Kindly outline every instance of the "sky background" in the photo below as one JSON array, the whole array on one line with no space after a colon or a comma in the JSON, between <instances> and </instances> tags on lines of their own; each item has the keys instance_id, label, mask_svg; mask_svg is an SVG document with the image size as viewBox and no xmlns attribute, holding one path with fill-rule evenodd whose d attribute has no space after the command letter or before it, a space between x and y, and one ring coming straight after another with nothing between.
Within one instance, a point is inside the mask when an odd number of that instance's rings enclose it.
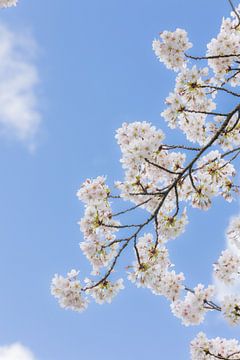
<instances>
[{"instance_id":1,"label":"sky background","mask_svg":"<svg viewBox=\"0 0 240 360\"><path fill-rule=\"evenodd\" d=\"M64 274L72 268L80 269L83 276L87 276L90 268L80 251L78 245L82 238L77 222L83 214L83 209L75 194L81 183L88 177L108 175L109 184L123 176L119 161L120 153L114 138L115 130L125 121L147 120L166 131L168 143L178 142L181 137L177 131L169 131L159 115L164 108L164 100L174 85L174 74L157 61L151 49L151 42L163 29L174 30L178 27L186 29L193 44L192 54L203 54L207 42L217 34L222 17L230 12L227 0L167 0L87 0L46 0L36 1L19 0L19 7L0 11L0 26L12 33L11 44L19 38L21 45L21 56L16 55L15 50L8 52L16 61L11 64L8 56L1 54L4 37L0 38L0 94L5 92L17 64L22 72L23 87L27 90L23 97L23 108L11 107L10 113L1 113L1 104L8 109L9 103L0 97L0 153L1 175L0 198L0 347L17 342L31 349L37 360L102 360L189 359L189 341L202 329L209 336L239 337L239 328L229 328L217 314L209 314L201 327L183 327L180 320L172 316L167 301L127 282L125 291L120 292L111 305L98 305L92 302L87 311L81 314L61 309L50 293L50 282L55 273ZM193 288L199 282L207 284L211 282L212 263L216 260L225 246L224 232L231 216L237 213L239 209L237 201L230 205L222 200L216 200L208 213L192 209L189 214L190 222L184 235L169 244L170 255L178 271L183 271L188 285ZM232 104L223 99L222 105L230 110ZM11 127L6 129L5 118L13 120ZM26 114L25 127L21 128L21 120ZM121 261L119 271L128 263Z\"/></svg>"}]
</instances>

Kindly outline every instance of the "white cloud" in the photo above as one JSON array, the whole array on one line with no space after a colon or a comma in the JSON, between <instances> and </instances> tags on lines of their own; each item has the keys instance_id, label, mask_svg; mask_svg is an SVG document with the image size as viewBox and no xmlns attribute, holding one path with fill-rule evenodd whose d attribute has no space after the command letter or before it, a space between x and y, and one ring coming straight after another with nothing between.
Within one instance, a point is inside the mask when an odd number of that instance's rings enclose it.
<instances>
[{"instance_id":1,"label":"white cloud","mask_svg":"<svg viewBox=\"0 0 240 360\"><path fill-rule=\"evenodd\" d=\"M218 301L222 301L226 295L235 294L236 294L240 293L240 279L236 280L233 285L225 285L223 282L219 281L213 274L213 281L215 286L216 292L216 297ZM226 242L226 249L228 249L239 256L240 256L240 250L233 242L229 241L229 239L227 235L227 229L225 234ZM237 216L235 216L230 219L230 223L232 219L236 217Z\"/></svg>"},{"instance_id":2,"label":"white cloud","mask_svg":"<svg viewBox=\"0 0 240 360\"><path fill-rule=\"evenodd\" d=\"M32 37L27 34L22 34L18 32L14 32L4 25L0 25L0 134L8 137L18 139L32 146L41 121L41 116L38 107L38 103L36 91L36 87L39 81L38 71L34 61L37 50L36 45Z\"/></svg>"},{"instance_id":3,"label":"white cloud","mask_svg":"<svg viewBox=\"0 0 240 360\"><path fill-rule=\"evenodd\" d=\"M25 347L19 343L14 343L14 344L7 346L0 347L0 360L36 360L36 359L30 350Z\"/></svg>"}]
</instances>

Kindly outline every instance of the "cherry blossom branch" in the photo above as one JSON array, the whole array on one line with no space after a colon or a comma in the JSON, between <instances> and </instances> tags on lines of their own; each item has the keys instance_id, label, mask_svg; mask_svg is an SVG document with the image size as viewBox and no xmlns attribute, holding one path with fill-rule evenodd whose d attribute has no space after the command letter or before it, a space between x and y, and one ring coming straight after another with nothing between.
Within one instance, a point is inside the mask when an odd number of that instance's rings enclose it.
<instances>
[{"instance_id":1,"label":"cherry blossom branch","mask_svg":"<svg viewBox=\"0 0 240 360\"><path fill-rule=\"evenodd\" d=\"M193 188L196 192L198 192L198 188L197 190L193 177L192 172L193 171L192 168L192 166L189 170L189 176L191 184Z\"/></svg>"},{"instance_id":2,"label":"cherry blossom branch","mask_svg":"<svg viewBox=\"0 0 240 360\"><path fill-rule=\"evenodd\" d=\"M181 173L173 171L161 166L162 165L157 164L152 162L146 158L144 160L149 164L150 164L158 168L159 169L164 171L170 174L177 175Z\"/></svg>"},{"instance_id":3,"label":"cherry blossom branch","mask_svg":"<svg viewBox=\"0 0 240 360\"><path fill-rule=\"evenodd\" d=\"M240 150L240 147L238 147L234 149L228 151L223 154L222 153L222 158L223 158L239 150Z\"/></svg>"},{"instance_id":4,"label":"cherry blossom branch","mask_svg":"<svg viewBox=\"0 0 240 360\"><path fill-rule=\"evenodd\" d=\"M179 206L179 198L177 186L174 186L175 195L176 201L176 210L173 216L174 219L177 215L178 215L180 207Z\"/></svg>"},{"instance_id":5,"label":"cherry blossom branch","mask_svg":"<svg viewBox=\"0 0 240 360\"><path fill-rule=\"evenodd\" d=\"M105 275L99 281L87 288L83 289L83 291L96 287L100 284L104 282L109 277L113 270L118 259L123 251L129 244L130 240L134 239L134 246L138 257L139 256L137 248L136 241L138 235L143 228L147 225L154 219L156 219L158 213L172 189L175 189L175 192L177 204L177 213L178 211L178 195L176 191L178 183L186 172L188 172L191 179L190 174L194 164L208 148L212 146L222 133L225 129L235 113L240 110L240 104L238 104L231 112L226 115L226 118L223 123L210 140L206 145L202 147L198 153L183 170L179 173L177 177L168 187L162 195L163 196L159 203L154 212L144 223L136 225L137 224L127 225L113 225L101 224L102 226L109 227L117 228L119 229L136 227L138 228L135 233L134 233L128 238L115 257L109 269ZM210 302L206 302L207 305L216 310L219 310L219 307L215 306L215 304ZM137 260L140 261L140 258Z\"/></svg>"},{"instance_id":6,"label":"cherry blossom branch","mask_svg":"<svg viewBox=\"0 0 240 360\"><path fill-rule=\"evenodd\" d=\"M217 359L224 360L231 360L232 357L240 353L240 352L236 352L231 354L226 357L224 357L218 354L215 354L209 351L210 350L202 349L205 353L207 355L209 355ZM236 358L233 360L240 360L240 358Z\"/></svg>"},{"instance_id":7,"label":"cherry blossom branch","mask_svg":"<svg viewBox=\"0 0 240 360\"><path fill-rule=\"evenodd\" d=\"M228 83L238 75L240 74L240 69L232 69L230 70L235 70L236 72L236 73L232 75L228 78L221 84L222 86Z\"/></svg>"},{"instance_id":8,"label":"cherry blossom branch","mask_svg":"<svg viewBox=\"0 0 240 360\"><path fill-rule=\"evenodd\" d=\"M140 267L141 267L141 262L139 253L137 245L137 235L135 235L134 238L134 247L136 254L137 260Z\"/></svg>"},{"instance_id":9,"label":"cherry blossom branch","mask_svg":"<svg viewBox=\"0 0 240 360\"><path fill-rule=\"evenodd\" d=\"M220 116L224 117L228 116L228 114L213 112L203 111L191 109L184 109L186 108L182 109L182 112L186 112L200 114L211 115L216 116Z\"/></svg>"},{"instance_id":10,"label":"cherry blossom branch","mask_svg":"<svg viewBox=\"0 0 240 360\"><path fill-rule=\"evenodd\" d=\"M126 242L121 248L118 253L115 257L113 262L109 269L106 273L103 278L102 278L97 282L92 285L81 289L81 291L86 291L92 289L105 282L109 276L112 272L116 264L118 259L125 248L127 247L129 241L126 241Z\"/></svg>"},{"instance_id":11,"label":"cherry blossom branch","mask_svg":"<svg viewBox=\"0 0 240 360\"><path fill-rule=\"evenodd\" d=\"M167 189L163 194L163 199L161 200L159 205L155 211L155 213L158 212L169 193L177 184L178 182L185 173L190 170L190 173L194 164L200 157L218 138L227 126L233 115L240 110L240 104L238 104L234 109L234 110L227 114L225 120L222 125L215 134L209 142L203 147L201 149L196 156L190 163L189 165L185 167L182 172L179 173L177 178ZM111 227L121 228L132 227L139 227L142 225L118 225L114 226L108 225ZM148 219L152 219L150 221L155 217L152 216ZM154 192L152 195L156 195ZM139 194L143 195L142 193ZM149 195L151 194L146 194Z\"/></svg>"},{"instance_id":12,"label":"cherry blossom branch","mask_svg":"<svg viewBox=\"0 0 240 360\"><path fill-rule=\"evenodd\" d=\"M161 145L159 148L159 150L163 149L164 150L181 149L192 151L199 151L202 149L198 147L190 147L183 145Z\"/></svg>"},{"instance_id":13,"label":"cherry blossom branch","mask_svg":"<svg viewBox=\"0 0 240 360\"><path fill-rule=\"evenodd\" d=\"M151 198L148 199L134 206L120 212L116 213L115 213L111 216L114 217L122 215L126 213L134 210L148 203L151 199Z\"/></svg>"},{"instance_id":14,"label":"cherry blossom branch","mask_svg":"<svg viewBox=\"0 0 240 360\"><path fill-rule=\"evenodd\" d=\"M234 92L230 90L223 87L208 85L200 85L199 88L207 88L212 89L218 91L223 91L227 93L236 97L240 97L240 94Z\"/></svg>"},{"instance_id":15,"label":"cherry blossom branch","mask_svg":"<svg viewBox=\"0 0 240 360\"><path fill-rule=\"evenodd\" d=\"M204 305L205 303L208 307L208 309L213 310L219 311L220 312L222 311L221 307L214 303L214 302L206 300L204 300ZM190 292L193 294L195 294L194 290L190 289L190 288L185 286L185 288L184 286L185 291Z\"/></svg>"},{"instance_id":16,"label":"cherry blossom branch","mask_svg":"<svg viewBox=\"0 0 240 360\"><path fill-rule=\"evenodd\" d=\"M192 173L202 169L208 165L218 160L217 156L216 158L212 159L211 160L206 162L200 166L196 168L193 168L191 171ZM240 149L240 147L237 147L237 148L230 150L221 155L221 158L223 158L235 152L238 152ZM239 155L238 153L237 157ZM235 157L234 158L235 160Z\"/></svg>"},{"instance_id":17,"label":"cherry blossom branch","mask_svg":"<svg viewBox=\"0 0 240 360\"><path fill-rule=\"evenodd\" d=\"M226 54L220 55L204 56L193 56L185 53L185 56L188 58L195 60L205 60L214 59L225 58L236 57L240 57L240 54Z\"/></svg>"},{"instance_id":18,"label":"cherry blossom branch","mask_svg":"<svg viewBox=\"0 0 240 360\"><path fill-rule=\"evenodd\" d=\"M125 123L117 131L116 138L122 152L122 162L125 173L124 181L115 183L122 195L112 195L106 183L106 177L100 176L95 179L87 179L76 194L85 205L84 215L79 224L85 240L79 246L91 264L93 270L92 275L99 275L95 280L85 279L85 287L82 287L78 278L78 271L72 270L66 278L56 275L52 283L52 292L58 299L61 306L79 311L84 310L88 304L88 296L93 297L98 303L109 302L123 287L123 278L113 281L109 279L117 266L121 257L129 245L136 257L127 278L137 285L147 287L155 294L163 295L170 301L173 314L182 320L185 325L197 325L202 322L208 309L221 312L228 322L234 324L240 323L240 296L228 297L219 305L210 300L214 295L214 287L211 285L206 288L199 283L193 290L183 285L184 275L171 270L171 263L166 242L182 234L188 221L186 207L182 205L184 201L199 209L207 210L211 205L212 197L220 195L228 201L232 200L232 194L239 192L240 186L234 184L233 178L236 174L233 162L240 154L239 126L240 118L240 103L233 110L227 113L211 111L216 109L215 95L221 92L232 96L236 99L240 97L240 93L230 89L240 84L240 75L239 32L240 16L232 1L228 1L236 16L231 14L234 19L224 19L219 35L208 44L208 56L193 56L185 53L193 46L188 39L187 32L179 28L174 32L165 32L160 35L161 40L154 40L153 49L159 60L178 73L174 90L166 99L167 108L161 114L171 128L179 128L186 136L188 141L198 143L200 146L172 145L163 144L164 134L149 123L136 121L132 124ZM223 281L234 277L240 269L240 260L228 253L224 259L222 255L214 266L215 274ZM195 341L195 353L191 360L197 360L200 352L202 356L225 360L237 357L239 346L230 346L227 352L215 351L217 347L209 347L212 353L202 347ZM132 221L125 217L123 224L115 218L134 212L138 208L145 209L147 213L142 220ZM113 214L110 199L127 200L135 204ZM208 60L209 69L212 74L208 76L208 68L187 67L188 59L197 60ZM208 343L204 336L200 334L200 344ZM188 294L181 300L181 292L183 288ZM118 230L123 230L118 238L115 234ZM215 54L226 50L229 54ZM221 353L232 353L224 358ZM227 269L223 268L227 258ZM239 23L235 27L237 17ZM175 149L184 151L171 151Z\"/></svg>"},{"instance_id":19,"label":"cherry blossom branch","mask_svg":"<svg viewBox=\"0 0 240 360\"><path fill-rule=\"evenodd\" d=\"M219 170L223 168L229 164L239 156L240 152L240 149L234 156L219 168Z\"/></svg>"},{"instance_id":20,"label":"cherry blossom branch","mask_svg":"<svg viewBox=\"0 0 240 360\"><path fill-rule=\"evenodd\" d=\"M158 226L158 220L157 216L154 217L155 225L155 236L156 234L155 244L154 248L156 249L159 243L159 239Z\"/></svg>"},{"instance_id":21,"label":"cherry blossom branch","mask_svg":"<svg viewBox=\"0 0 240 360\"><path fill-rule=\"evenodd\" d=\"M102 246L102 249L110 247L115 244L118 243L125 242L129 240L125 238L123 239L116 239L107 244Z\"/></svg>"}]
</instances>

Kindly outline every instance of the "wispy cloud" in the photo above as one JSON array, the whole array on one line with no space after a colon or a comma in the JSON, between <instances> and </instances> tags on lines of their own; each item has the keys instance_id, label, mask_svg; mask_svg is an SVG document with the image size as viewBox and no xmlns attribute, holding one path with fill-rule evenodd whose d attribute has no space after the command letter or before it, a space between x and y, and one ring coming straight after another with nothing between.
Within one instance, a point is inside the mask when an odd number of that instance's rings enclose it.
<instances>
[{"instance_id":1,"label":"wispy cloud","mask_svg":"<svg viewBox=\"0 0 240 360\"><path fill-rule=\"evenodd\" d=\"M17 4L18 0L0 0L0 8L6 8L10 7L18 5Z\"/></svg>"},{"instance_id":2,"label":"wispy cloud","mask_svg":"<svg viewBox=\"0 0 240 360\"><path fill-rule=\"evenodd\" d=\"M41 119L41 115L38 109L37 86L39 82L39 77L37 67L35 64L35 56L37 52L37 48L36 44L31 36L27 34L22 34L18 32L10 30L6 25L0 25L0 135L19 140L26 143L31 146L34 144L36 134L39 129Z\"/></svg>"},{"instance_id":3,"label":"wispy cloud","mask_svg":"<svg viewBox=\"0 0 240 360\"><path fill-rule=\"evenodd\" d=\"M225 285L223 282L219 281L213 274L213 281L215 286L216 292L216 298L220 301L222 301L226 295L234 294L238 294L240 291L240 278L235 281L232 285ZM226 243L226 247L222 250L228 249L232 251L232 252L240 257L240 248L237 246L231 241L230 241L228 236L227 235L228 228L225 233ZM231 223L232 219L237 217L235 216L230 219L230 223ZM240 214L236 216L238 216L239 218Z\"/></svg>"},{"instance_id":4,"label":"wispy cloud","mask_svg":"<svg viewBox=\"0 0 240 360\"><path fill-rule=\"evenodd\" d=\"M36 359L30 350L19 343L15 343L13 344L8 346L4 346L0 347L0 360L36 360Z\"/></svg>"}]
</instances>

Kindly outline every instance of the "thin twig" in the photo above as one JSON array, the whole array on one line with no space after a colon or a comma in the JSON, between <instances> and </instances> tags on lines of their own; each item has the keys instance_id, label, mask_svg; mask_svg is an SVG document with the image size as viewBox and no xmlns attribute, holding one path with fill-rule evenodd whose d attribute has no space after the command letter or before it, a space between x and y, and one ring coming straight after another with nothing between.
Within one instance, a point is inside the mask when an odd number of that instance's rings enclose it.
<instances>
[{"instance_id":1,"label":"thin twig","mask_svg":"<svg viewBox=\"0 0 240 360\"><path fill-rule=\"evenodd\" d=\"M152 162L146 158L145 157L145 161L149 164L153 165L155 167L159 168L159 169L171 174L176 175L181 174L178 172L176 172L163 167L162 166Z\"/></svg>"},{"instance_id":2,"label":"thin twig","mask_svg":"<svg viewBox=\"0 0 240 360\"><path fill-rule=\"evenodd\" d=\"M228 89L221 87L209 85L202 85L198 87L201 88L206 88L213 89L217 91L223 91L227 93L236 97L240 97L240 94L234 92Z\"/></svg>"},{"instance_id":3,"label":"thin twig","mask_svg":"<svg viewBox=\"0 0 240 360\"><path fill-rule=\"evenodd\" d=\"M240 54L231 54L219 55L203 56L193 56L185 53L185 56L188 58L195 60L203 60L216 59L223 58L236 57L240 57Z\"/></svg>"},{"instance_id":4,"label":"thin twig","mask_svg":"<svg viewBox=\"0 0 240 360\"><path fill-rule=\"evenodd\" d=\"M115 217L126 213L134 210L149 202L152 199L150 198L140 203L139 204L127 209L117 213L113 214L112 217Z\"/></svg>"}]
</instances>

